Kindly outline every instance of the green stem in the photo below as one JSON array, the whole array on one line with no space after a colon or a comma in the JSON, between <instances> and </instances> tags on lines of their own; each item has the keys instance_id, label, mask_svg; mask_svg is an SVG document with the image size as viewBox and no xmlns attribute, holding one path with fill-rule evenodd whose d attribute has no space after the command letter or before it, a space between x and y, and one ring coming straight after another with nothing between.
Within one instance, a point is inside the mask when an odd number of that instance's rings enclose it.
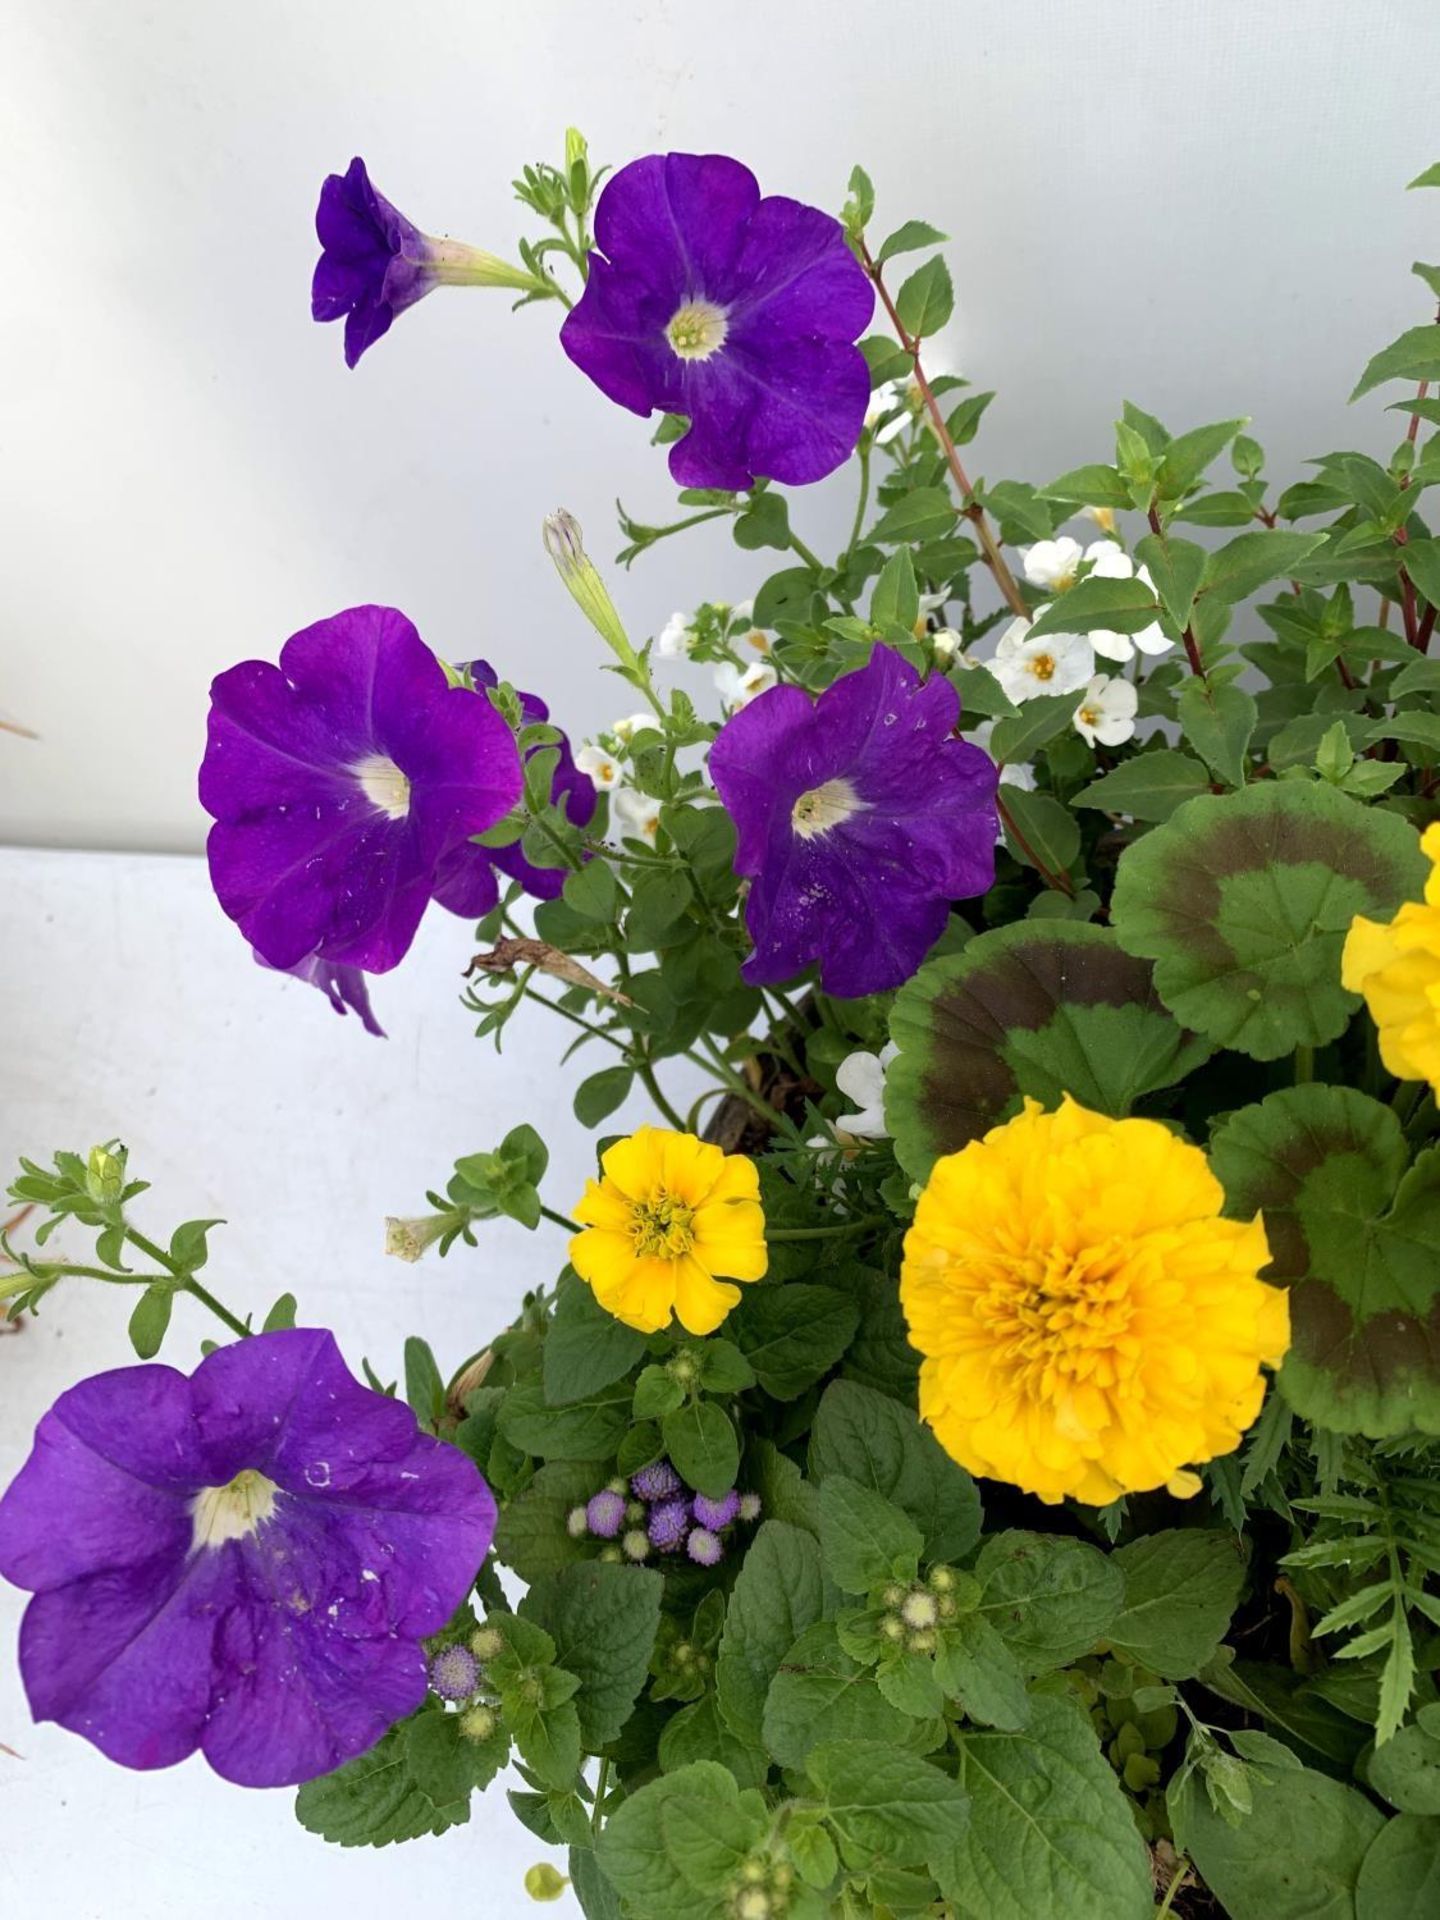
<instances>
[{"instance_id":1,"label":"green stem","mask_svg":"<svg viewBox=\"0 0 1440 1920\"><path fill-rule=\"evenodd\" d=\"M1405 1081L1398 1084L1390 1104L1402 1126L1411 1119L1426 1089L1424 1083L1419 1081Z\"/></svg>"},{"instance_id":2,"label":"green stem","mask_svg":"<svg viewBox=\"0 0 1440 1920\"><path fill-rule=\"evenodd\" d=\"M581 1231L580 1225L569 1217L549 1207L542 1204L540 1208L540 1213L542 1217L557 1225L572 1235Z\"/></svg>"},{"instance_id":3,"label":"green stem","mask_svg":"<svg viewBox=\"0 0 1440 1920\"><path fill-rule=\"evenodd\" d=\"M251 1329L233 1314L191 1274L187 1272L154 1242L127 1223L125 1230L127 1240L179 1282L179 1289L188 1292L240 1337L249 1337Z\"/></svg>"},{"instance_id":4,"label":"green stem","mask_svg":"<svg viewBox=\"0 0 1440 1920\"><path fill-rule=\"evenodd\" d=\"M604 1800L608 1789L608 1780L611 1762L607 1757L602 1756L599 1762L594 1795L594 1803L591 1822L592 1833L599 1833Z\"/></svg>"},{"instance_id":5,"label":"green stem","mask_svg":"<svg viewBox=\"0 0 1440 1920\"><path fill-rule=\"evenodd\" d=\"M1297 1085L1313 1081L1315 1076L1315 1051L1313 1046L1303 1044L1296 1047L1294 1055L1294 1080Z\"/></svg>"},{"instance_id":6,"label":"green stem","mask_svg":"<svg viewBox=\"0 0 1440 1920\"><path fill-rule=\"evenodd\" d=\"M1165 1916L1171 1913L1176 1898L1191 1869L1191 1863L1182 1854L1175 1873L1168 1887L1162 1903L1156 1914L1156 1920L1165 1920Z\"/></svg>"},{"instance_id":7,"label":"green stem","mask_svg":"<svg viewBox=\"0 0 1440 1920\"><path fill-rule=\"evenodd\" d=\"M673 1129L679 1132L687 1131L684 1119L667 1098L660 1086L653 1067L648 1060L636 1059L635 1071L659 1111Z\"/></svg>"},{"instance_id":8,"label":"green stem","mask_svg":"<svg viewBox=\"0 0 1440 1920\"><path fill-rule=\"evenodd\" d=\"M184 1282L184 1289L219 1318L231 1331L242 1337L249 1337L252 1330L232 1314L204 1287L192 1277Z\"/></svg>"},{"instance_id":9,"label":"green stem","mask_svg":"<svg viewBox=\"0 0 1440 1920\"><path fill-rule=\"evenodd\" d=\"M859 541L869 499L872 446L863 439L859 449L860 473L860 490L851 531L841 563L842 568L846 567Z\"/></svg>"},{"instance_id":10,"label":"green stem","mask_svg":"<svg viewBox=\"0 0 1440 1920\"><path fill-rule=\"evenodd\" d=\"M875 1215L831 1227L780 1229L767 1230L766 1239L772 1242L815 1240L864 1231L873 1227L887 1225L891 1219L889 1215Z\"/></svg>"}]
</instances>

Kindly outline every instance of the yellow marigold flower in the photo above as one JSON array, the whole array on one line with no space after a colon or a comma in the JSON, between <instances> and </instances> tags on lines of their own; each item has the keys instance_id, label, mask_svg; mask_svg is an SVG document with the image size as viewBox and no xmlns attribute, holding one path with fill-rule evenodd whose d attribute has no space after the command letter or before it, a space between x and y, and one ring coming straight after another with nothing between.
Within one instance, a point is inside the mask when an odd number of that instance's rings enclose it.
<instances>
[{"instance_id":1,"label":"yellow marigold flower","mask_svg":"<svg viewBox=\"0 0 1440 1920\"><path fill-rule=\"evenodd\" d=\"M1289 1343L1288 1296L1257 1279L1270 1257L1264 1225L1220 1219L1223 1192L1203 1153L1151 1119L1111 1120L1067 1098L1054 1114L1027 1099L1022 1114L935 1164L906 1241L900 1294L913 1345L921 1351L920 1410L948 1452L971 1472L1009 1482L1052 1503L1067 1495L1095 1505L1161 1486L1184 1498L1201 1486L1186 1465L1232 1451L1258 1414L1265 1390L1260 1364L1278 1365Z\"/></svg>"},{"instance_id":2,"label":"yellow marigold flower","mask_svg":"<svg viewBox=\"0 0 1440 1920\"><path fill-rule=\"evenodd\" d=\"M768 1264L757 1170L750 1158L726 1153L690 1134L645 1127L611 1146L602 1158L603 1179L589 1181L574 1216L586 1228L570 1241L570 1262L608 1313L647 1334L665 1328L675 1316L692 1335L712 1333L740 1298L739 1288L716 1276L747 1282L762 1279Z\"/></svg>"},{"instance_id":3,"label":"yellow marigold flower","mask_svg":"<svg viewBox=\"0 0 1440 1920\"><path fill-rule=\"evenodd\" d=\"M1343 987L1363 995L1378 1032L1380 1054L1387 1069L1401 1080L1425 1080L1440 1091L1440 824L1434 824L1423 833L1420 848L1433 865L1422 902L1405 902L1387 925L1357 915L1352 922L1342 953L1341 974Z\"/></svg>"}]
</instances>

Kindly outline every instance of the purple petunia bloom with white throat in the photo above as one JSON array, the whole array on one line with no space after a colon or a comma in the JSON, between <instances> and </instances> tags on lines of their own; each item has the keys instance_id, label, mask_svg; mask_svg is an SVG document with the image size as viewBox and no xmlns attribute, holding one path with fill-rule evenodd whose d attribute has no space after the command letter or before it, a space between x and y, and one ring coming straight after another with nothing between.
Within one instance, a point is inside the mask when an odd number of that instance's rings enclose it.
<instances>
[{"instance_id":1,"label":"purple petunia bloom with white throat","mask_svg":"<svg viewBox=\"0 0 1440 1920\"><path fill-rule=\"evenodd\" d=\"M516 738L485 694L454 686L407 618L394 609L371 606L350 609L293 635L278 662L246 661L218 676L212 686L208 740L199 780L200 800L214 820L207 845L211 877L220 904L268 965L288 971L317 956L331 966L389 971L408 950L447 856L502 818L521 796L522 776Z\"/></svg>"},{"instance_id":2,"label":"purple petunia bloom with white throat","mask_svg":"<svg viewBox=\"0 0 1440 1920\"><path fill-rule=\"evenodd\" d=\"M997 773L986 753L953 735L961 704L953 685L940 675L925 681L897 652L878 644L866 666L840 677L816 699L794 684L774 687L727 721L710 750L710 775L737 829L736 871L751 879L745 917L755 948L742 969L751 984L782 984L817 962L825 992L852 998L896 987L912 976L946 925L952 902L981 895L993 884Z\"/></svg>"},{"instance_id":3,"label":"purple petunia bloom with white throat","mask_svg":"<svg viewBox=\"0 0 1440 1920\"><path fill-rule=\"evenodd\" d=\"M422 233L372 185L364 161L356 156L345 174L331 174L323 184L316 214L316 230L323 249L312 279L312 318L322 322L345 319L345 359L350 368L389 330L394 318L439 285L480 285L535 291L536 277L474 247Z\"/></svg>"},{"instance_id":4,"label":"purple petunia bloom with white throat","mask_svg":"<svg viewBox=\"0 0 1440 1920\"><path fill-rule=\"evenodd\" d=\"M409 1408L354 1381L328 1331L288 1330L255 1336L212 1353L189 1378L169 1367L145 1364L98 1375L65 1392L40 1422L31 1456L0 1502L0 1575L33 1594L21 1628L20 1665L33 1714L85 1736L112 1760L140 1770L171 1766L199 1749L218 1774L245 1787L292 1785L328 1772L368 1749L423 1702L428 1686L423 1640L439 1632L469 1591L494 1534L495 1502L474 1464L459 1451L421 1432Z\"/></svg>"},{"instance_id":5,"label":"purple petunia bloom with white throat","mask_svg":"<svg viewBox=\"0 0 1440 1920\"><path fill-rule=\"evenodd\" d=\"M586 290L564 322L560 338L567 355L614 401L644 416L657 408L688 417L691 429L670 449L670 472L679 485L743 490L761 475L793 485L819 480L844 462L858 443L870 394L869 369L856 344L873 314L874 292L833 217L786 197L762 197L754 176L740 162L723 155L667 154L637 159L612 176L598 202Z\"/></svg>"}]
</instances>

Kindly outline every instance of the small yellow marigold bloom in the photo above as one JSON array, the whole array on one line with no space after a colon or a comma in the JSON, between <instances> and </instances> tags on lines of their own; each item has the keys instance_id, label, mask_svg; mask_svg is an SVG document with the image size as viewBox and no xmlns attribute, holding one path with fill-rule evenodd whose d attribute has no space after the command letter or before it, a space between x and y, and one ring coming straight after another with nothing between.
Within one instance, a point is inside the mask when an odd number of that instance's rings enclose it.
<instances>
[{"instance_id":1,"label":"small yellow marigold bloom","mask_svg":"<svg viewBox=\"0 0 1440 1920\"><path fill-rule=\"evenodd\" d=\"M1223 1193L1203 1153L1151 1119L1111 1120L1067 1098L1054 1114L1027 1099L1022 1114L935 1164L906 1241L900 1295L913 1343L922 1354L919 1409L951 1456L975 1474L1007 1481L1052 1503L1068 1495L1094 1505L1162 1486L1185 1498L1201 1486L1187 1465L1230 1452L1260 1412L1265 1386L1260 1364L1278 1365L1289 1344L1288 1296L1258 1280L1270 1254L1261 1218L1245 1224L1220 1218Z\"/></svg>"},{"instance_id":2,"label":"small yellow marigold bloom","mask_svg":"<svg viewBox=\"0 0 1440 1920\"><path fill-rule=\"evenodd\" d=\"M695 1336L713 1332L740 1298L739 1288L719 1277L751 1283L763 1277L769 1264L755 1163L685 1133L644 1127L610 1147L602 1159L603 1179L590 1181L573 1215L586 1228L570 1241L570 1259L578 1275L590 1285L598 1302L617 1319L648 1334L667 1327L674 1317Z\"/></svg>"},{"instance_id":3,"label":"small yellow marigold bloom","mask_svg":"<svg viewBox=\"0 0 1440 1920\"><path fill-rule=\"evenodd\" d=\"M1346 938L1341 961L1342 985L1363 995L1378 1032L1380 1054L1387 1069L1401 1080L1425 1080L1440 1090L1440 824L1431 825L1423 834L1420 849L1433 864L1422 902L1405 902L1387 925L1356 915Z\"/></svg>"}]
</instances>

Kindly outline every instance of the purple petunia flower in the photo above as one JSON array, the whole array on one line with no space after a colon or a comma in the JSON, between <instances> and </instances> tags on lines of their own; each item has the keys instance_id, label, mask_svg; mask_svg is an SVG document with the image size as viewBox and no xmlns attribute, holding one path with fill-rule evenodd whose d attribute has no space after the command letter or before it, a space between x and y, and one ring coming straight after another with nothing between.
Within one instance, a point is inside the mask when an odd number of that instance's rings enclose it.
<instances>
[{"instance_id":1,"label":"purple petunia flower","mask_svg":"<svg viewBox=\"0 0 1440 1920\"><path fill-rule=\"evenodd\" d=\"M328 1331L288 1330L253 1337L212 1353L190 1377L150 1364L103 1373L65 1392L40 1422L32 1455L0 1502L0 1574L34 1594L21 1625L20 1663L33 1715L84 1735L112 1759L140 1770L172 1765L199 1748L217 1773L243 1786L291 1785L328 1772L367 1749L425 1698L428 1677L421 1640L441 1630L469 1589L493 1536L496 1505L474 1465L457 1450L421 1433L410 1409L355 1382Z\"/></svg>"},{"instance_id":2,"label":"purple petunia flower","mask_svg":"<svg viewBox=\"0 0 1440 1920\"><path fill-rule=\"evenodd\" d=\"M433 895L439 904L465 918L480 919L494 907L499 897L497 871L516 881L533 897L550 900L560 896L569 868L537 867L525 858L520 841L502 848L488 848L466 844L456 848L440 862ZM597 794L592 781L576 766L568 739L562 736L556 768L552 777L550 797L576 828L588 824L597 809ZM549 709L540 697L520 690L518 694L524 724L549 721ZM470 663L471 676L477 688L487 689L498 684L498 676L488 662L477 660Z\"/></svg>"},{"instance_id":3,"label":"purple petunia flower","mask_svg":"<svg viewBox=\"0 0 1440 1920\"><path fill-rule=\"evenodd\" d=\"M688 1502L682 1499L672 1499L656 1505L651 1510L647 1531L654 1546L662 1551L675 1551L682 1545L690 1523L690 1511Z\"/></svg>"},{"instance_id":4,"label":"purple petunia flower","mask_svg":"<svg viewBox=\"0 0 1440 1920\"><path fill-rule=\"evenodd\" d=\"M270 970L282 971L313 986L325 994L333 1010L342 1016L351 1010L357 1014L365 1031L376 1037L386 1037L371 1007L367 981L363 970L357 967L334 964L314 954L287 969L273 969L257 949L253 955L260 965Z\"/></svg>"},{"instance_id":5,"label":"purple petunia flower","mask_svg":"<svg viewBox=\"0 0 1440 1920\"><path fill-rule=\"evenodd\" d=\"M898 652L877 645L867 665L838 679L816 701L795 685L776 686L730 718L711 747L710 774L738 830L736 871L752 879L745 914L755 949L741 970L751 984L782 983L818 960L822 989L839 997L857 997L896 987L912 976L945 926L951 902L982 894L993 883L997 772L987 754L953 735L960 699L948 679L922 680Z\"/></svg>"},{"instance_id":6,"label":"purple petunia flower","mask_svg":"<svg viewBox=\"0 0 1440 1920\"><path fill-rule=\"evenodd\" d=\"M291 637L276 665L252 659L221 674L213 683L208 742L199 780L201 802L215 820L207 843L211 878L221 905L269 965L286 971L312 958L374 972L388 971L405 956L446 855L504 816L521 794L519 751L509 728L485 696L453 686L408 619L392 608L353 607Z\"/></svg>"},{"instance_id":7,"label":"purple petunia flower","mask_svg":"<svg viewBox=\"0 0 1440 1920\"><path fill-rule=\"evenodd\" d=\"M586 290L562 326L561 342L569 357L613 400L643 416L658 408L690 418L690 431L670 449L670 473L680 485L745 490L758 475L793 484L817 481L845 461L858 443L870 394L869 369L855 344L873 313L874 292L833 217L785 197L762 198L755 177L741 163L724 155L668 154L637 159L614 175L599 198Z\"/></svg>"},{"instance_id":8,"label":"purple petunia flower","mask_svg":"<svg viewBox=\"0 0 1440 1920\"><path fill-rule=\"evenodd\" d=\"M632 1477L631 1488L643 1501L652 1502L670 1499L681 1492L683 1483L679 1475L668 1460L663 1459L641 1469Z\"/></svg>"},{"instance_id":9,"label":"purple petunia flower","mask_svg":"<svg viewBox=\"0 0 1440 1920\"><path fill-rule=\"evenodd\" d=\"M717 1533L732 1524L740 1510L740 1495L733 1489L719 1500L713 1500L701 1494L695 1496L692 1504L694 1519L701 1527Z\"/></svg>"},{"instance_id":10,"label":"purple petunia flower","mask_svg":"<svg viewBox=\"0 0 1440 1920\"><path fill-rule=\"evenodd\" d=\"M718 1564L723 1556L723 1544L716 1533L702 1526L697 1526L690 1532L686 1544L687 1555L697 1564L708 1567Z\"/></svg>"},{"instance_id":11,"label":"purple petunia flower","mask_svg":"<svg viewBox=\"0 0 1440 1920\"><path fill-rule=\"evenodd\" d=\"M625 1501L623 1496L612 1489L605 1489L593 1496L588 1503L586 1511L588 1528L593 1535L606 1539L612 1539L618 1536L625 1522Z\"/></svg>"},{"instance_id":12,"label":"purple petunia flower","mask_svg":"<svg viewBox=\"0 0 1440 1920\"><path fill-rule=\"evenodd\" d=\"M394 318L440 284L499 286L534 292L539 284L533 276L473 247L423 234L372 185L363 160L356 157L344 175L330 174L323 184L316 214L316 230L323 249L312 280L312 317L319 322L345 319L345 359L350 368L389 330Z\"/></svg>"}]
</instances>

